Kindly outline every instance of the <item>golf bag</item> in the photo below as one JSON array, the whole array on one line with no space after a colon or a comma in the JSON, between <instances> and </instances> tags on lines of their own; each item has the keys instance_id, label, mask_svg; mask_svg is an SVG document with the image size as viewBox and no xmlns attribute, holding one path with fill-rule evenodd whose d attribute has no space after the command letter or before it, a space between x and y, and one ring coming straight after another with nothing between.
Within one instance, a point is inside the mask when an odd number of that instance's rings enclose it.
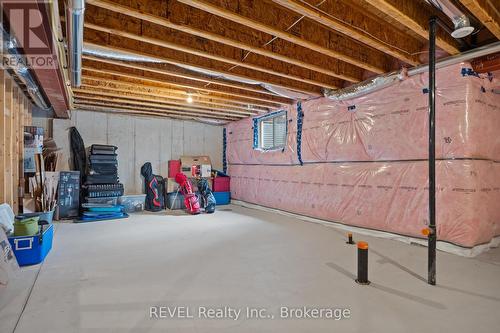
<instances>
[{"instance_id":1,"label":"golf bag","mask_svg":"<svg viewBox=\"0 0 500 333\"><path fill-rule=\"evenodd\" d=\"M206 179L202 178L198 179L197 183L198 191L200 192L201 196L201 205L205 210L206 213L214 213L215 210L216 202L215 198L210 188L209 187L208 182Z\"/></svg>"},{"instance_id":2,"label":"golf bag","mask_svg":"<svg viewBox=\"0 0 500 333\"><path fill-rule=\"evenodd\" d=\"M147 162L141 167L141 173L145 180L145 191L146 193L145 210L156 212L165 209L165 185L163 177L156 175L152 174L152 168L151 163Z\"/></svg>"},{"instance_id":3,"label":"golf bag","mask_svg":"<svg viewBox=\"0 0 500 333\"><path fill-rule=\"evenodd\" d=\"M86 172L87 162L85 147L83 140L80 135L76 127L70 127L70 140L71 154L73 165L73 170L80 172L81 179Z\"/></svg>"},{"instance_id":4,"label":"golf bag","mask_svg":"<svg viewBox=\"0 0 500 333\"><path fill-rule=\"evenodd\" d=\"M80 179L79 186L84 182L87 164L86 152L84 142L76 127L71 127L69 132L70 134L70 145L73 169L71 170L80 171ZM84 191L79 191L79 202L84 202ZM78 209L81 210L81 207Z\"/></svg>"},{"instance_id":5,"label":"golf bag","mask_svg":"<svg viewBox=\"0 0 500 333\"><path fill-rule=\"evenodd\" d=\"M175 177L176 182L180 185L180 191L184 197L184 202L187 212L193 215L200 214L200 204L196 195L193 191L191 184L187 178L183 173L177 173Z\"/></svg>"}]
</instances>

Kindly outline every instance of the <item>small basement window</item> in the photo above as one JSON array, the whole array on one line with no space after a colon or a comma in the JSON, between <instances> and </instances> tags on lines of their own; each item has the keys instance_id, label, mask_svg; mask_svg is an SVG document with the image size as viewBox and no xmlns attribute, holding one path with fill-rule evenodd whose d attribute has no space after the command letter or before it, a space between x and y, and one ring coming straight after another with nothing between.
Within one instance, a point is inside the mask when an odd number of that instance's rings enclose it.
<instances>
[{"instance_id":1,"label":"small basement window","mask_svg":"<svg viewBox=\"0 0 500 333\"><path fill-rule=\"evenodd\" d=\"M287 135L287 115L286 111L279 111L258 118L254 118L254 149L271 150L283 149L285 146Z\"/></svg>"}]
</instances>

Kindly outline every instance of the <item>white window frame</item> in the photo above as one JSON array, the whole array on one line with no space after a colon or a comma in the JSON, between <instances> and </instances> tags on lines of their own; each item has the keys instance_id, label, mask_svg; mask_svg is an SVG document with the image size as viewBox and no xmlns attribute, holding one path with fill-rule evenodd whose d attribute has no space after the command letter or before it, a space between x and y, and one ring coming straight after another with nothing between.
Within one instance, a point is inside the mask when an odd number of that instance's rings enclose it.
<instances>
[{"instance_id":1,"label":"white window frame","mask_svg":"<svg viewBox=\"0 0 500 333\"><path fill-rule=\"evenodd\" d=\"M257 135L257 144L253 149L264 151L282 150L285 148L287 139L288 126L287 111L285 110L280 110L267 115L262 116L254 119L254 126L257 126L256 131L254 128L254 135ZM275 130L275 126L274 119L278 118L285 116L285 130L283 144L276 145ZM269 147L264 147L264 139L263 141L264 133L264 126L263 128L264 121L268 121L273 119L273 146Z\"/></svg>"}]
</instances>

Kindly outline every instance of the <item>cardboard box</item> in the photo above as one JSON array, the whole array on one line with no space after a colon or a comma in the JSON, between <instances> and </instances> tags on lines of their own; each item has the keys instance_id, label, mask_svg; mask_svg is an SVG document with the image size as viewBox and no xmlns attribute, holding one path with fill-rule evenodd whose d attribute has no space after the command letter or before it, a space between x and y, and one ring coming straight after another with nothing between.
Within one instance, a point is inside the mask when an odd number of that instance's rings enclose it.
<instances>
[{"instance_id":1,"label":"cardboard box","mask_svg":"<svg viewBox=\"0 0 500 333\"><path fill-rule=\"evenodd\" d=\"M201 165L192 165L191 168L191 172L190 174L184 173L186 176L191 177L198 177L207 178L211 177L211 165L203 164Z\"/></svg>"},{"instance_id":2,"label":"cardboard box","mask_svg":"<svg viewBox=\"0 0 500 333\"><path fill-rule=\"evenodd\" d=\"M178 188L179 188L179 184L175 181L175 178L167 178L166 181L166 193L170 193L177 192Z\"/></svg>"},{"instance_id":3,"label":"cardboard box","mask_svg":"<svg viewBox=\"0 0 500 333\"><path fill-rule=\"evenodd\" d=\"M211 162L210 157L206 156L181 156L180 161L181 159L181 172L185 174L188 177L196 177L198 172L200 176L205 177L210 177L211 168ZM202 168L205 172L205 176L202 175ZM210 168L210 172L207 174L208 167Z\"/></svg>"},{"instance_id":4,"label":"cardboard box","mask_svg":"<svg viewBox=\"0 0 500 333\"><path fill-rule=\"evenodd\" d=\"M200 164L200 176L204 178L208 178L211 177L211 165L202 164L201 166Z\"/></svg>"},{"instance_id":5,"label":"cardboard box","mask_svg":"<svg viewBox=\"0 0 500 333\"><path fill-rule=\"evenodd\" d=\"M175 178L167 178L166 180L165 178L166 184L166 193L173 193L177 192L179 188L179 184L175 181ZM196 179L192 178L189 178L190 181L192 186L193 192L197 192L198 191ZM209 184L209 188L212 189L212 180L207 178L208 184Z\"/></svg>"}]
</instances>

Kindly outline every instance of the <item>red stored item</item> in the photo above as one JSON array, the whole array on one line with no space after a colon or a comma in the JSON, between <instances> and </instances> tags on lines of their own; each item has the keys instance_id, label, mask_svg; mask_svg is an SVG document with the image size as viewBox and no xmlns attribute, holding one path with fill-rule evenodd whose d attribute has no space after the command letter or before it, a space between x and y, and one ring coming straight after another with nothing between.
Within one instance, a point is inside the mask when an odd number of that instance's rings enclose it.
<instances>
[{"instance_id":1,"label":"red stored item","mask_svg":"<svg viewBox=\"0 0 500 333\"><path fill-rule=\"evenodd\" d=\"M192 186L190 182L184 174L179 172L175 176L175 180L180 186L180 191L184 196L184 202L187 212L193 215L200 214L200 205L197 197L192 190Z\"/></svg>"},{"instance_id":2,"label":"red stored item","mask_svg":"<svg viewBox=\"0 0 500 333\"><path fill-rule=\"evenodd\" d=\"M215 192L230 192L230 177L226 177L218 176L220 177L215 177L213 180L212 187L212 191Z\"/></svg>"},{"instance_id":3,"label":"red stored item","mask_svg":"<svg viewBox=\"0 0 500 333\"><path fill-rule=\"evenodd\" d=\"M175 178L176 174L181 172L181 164L180 160L169 160L168 163L168 177L171 178Z\"/></svg>"},{"instance_id":4,"label":"red stored item","mask_svg":"<svg viewBox=\"0 0 500 333\"><path fill-rule=\"evenodd\" d=\"M199 166L197 165L192 165L191 168L191 174L194 178L195 177L198 175L199 175L200 169L199 171Z\"/></svg>"},{"instance_id":5,"label":"red stored item","mask_svg":"<svg viewBox=\"0 0 500 333\"><path fill-rule=\"evenodd\" d=\"M184 195L184 202L187 212L193 215L199 214L200 212L200 204L197 196L193 193L189 194Z\"/></svg>"}]
</instances>

